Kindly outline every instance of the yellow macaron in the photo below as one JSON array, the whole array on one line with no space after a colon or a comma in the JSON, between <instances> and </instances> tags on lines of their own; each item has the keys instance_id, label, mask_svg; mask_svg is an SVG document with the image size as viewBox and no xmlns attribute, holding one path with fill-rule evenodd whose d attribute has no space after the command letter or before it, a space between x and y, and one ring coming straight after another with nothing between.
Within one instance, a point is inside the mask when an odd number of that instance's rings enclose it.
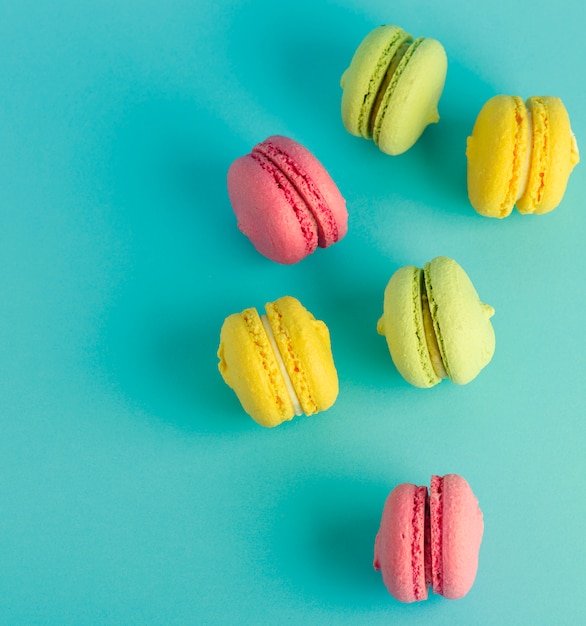
<instances>
[{"instance_id":1,"label":"yellow macaron","mask_svg":"<svg viewBox=\"0 0 586 626\"><path fill-rule=\"evenodd\" d=\"M489 217L502 218L508 216L516 205L519 212L526 214L541 214L551 211L559 205L564 195L571 171L579 161L579 153L575 137L572 132L568 114L561 100L552 96L531 97L525 102L518 96L497 95L486 102L478 115L472 133L467 142L468 173L467 177L469 198L472 205L479 214Z\"/></svg>"},{"instance_id":2,"label":"yellow macaron","mask_svg":"<svg viewBox=\"0 0 586 626\"><path fill-rule=\"evenodd\" d=\"M220 345L218 350L219 370L226 384L233 389L245 411L257 422L263 426L272 427L301 414L311 415L329 408L334 404L338 394L338 378L332 355L329 331L324 322L316 319L296 298L285 296L265 305L266 314L261 316L254 307L226 317L220 333Z\"/></svg>"}]
</instances>

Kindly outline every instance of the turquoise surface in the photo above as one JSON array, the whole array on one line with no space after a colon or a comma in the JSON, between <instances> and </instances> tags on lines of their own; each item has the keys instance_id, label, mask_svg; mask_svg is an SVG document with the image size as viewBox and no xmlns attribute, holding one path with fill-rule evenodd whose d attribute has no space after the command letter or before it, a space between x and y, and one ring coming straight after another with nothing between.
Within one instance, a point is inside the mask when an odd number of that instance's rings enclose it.
<instances>
[{"instance_id":1,"label":"turquoise surface","mask_svg":"<svg viewBox=\"0 0 586 626\"><path fill-rule=\"evenodd\" d=\"M584 313L586 164L576 166L561 206L550 215L492 220L476 215L467 201L465 143L481 105L496 93L560 96L568 109L579 145L586 145L586 94L581 65L586 5L581 1L321 1L101 0L97 2L0 0L0 623L9 625L162 624L583 624L586 551L584 535L586 454ZM340 382L340 396L332 410L267 430L250 421L217 371L216 345L224 316L290 294L329 325ZM496 354L488 367L467 387L444 382L429 391L410 387L398 374L376 329L385 285L398 266L423 263L438 255L452 256L466 269L482 298L495 307ZM475 587L459 602L435 596L418 605L401 605L390 596L372 565L374 538L386 496L401 481L429 484L430 475L451 472L467 477L484 511L485 533ZM347 200L350 230L343 241L289 268L261 257L237 229L224 182L230 162L269 135L279 133L300 141L324 163ZM365 33L386 22L443 42L450 63L437 126L429 127L414 148L399 157L384 156L372 143L347 135L340 119L340 77Z\"/></svg>"}]
</instances>

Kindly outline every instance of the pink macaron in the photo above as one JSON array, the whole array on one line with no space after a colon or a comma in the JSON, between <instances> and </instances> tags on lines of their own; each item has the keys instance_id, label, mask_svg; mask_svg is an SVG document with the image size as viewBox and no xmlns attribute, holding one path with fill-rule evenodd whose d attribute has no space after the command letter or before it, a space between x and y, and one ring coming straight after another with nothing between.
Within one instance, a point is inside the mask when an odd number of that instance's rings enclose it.
<instances>
[{"instance_id":1,"label":"pink macaron","mask_svg":"<svg viewBox=\"0 0 586 626\"><path fill-rule=\"evenodd\" d=\"M343 238L347 231L348 216L345 201L336 185L326 170L311 152L294 140L281 136L272 136L255 146L250 153L235 160L228 170L228 193L240 229L250 240L260 253L278 263L287 264L296 263L315 251L317 247L327 247Z\"/></svg>"},{"instance_id":2,"label":"pink macaron","mask_svg":"<svg viewBox=\"0 0 586 626\"><path fill-rule=\"evenodd\" d=\"M429 495L427 488L406 483L395 487L387 498L375 544L374 568L382 572L383 580L388 590L397 600L408 603L427 599L429 586L436 593L450 599L458 599L466 595L473 585L477 573L479 552L484 527L482 514L475 496L466 480L457 474L448 474L443 477L432 475Z\"/></svg>"}]
</instances>

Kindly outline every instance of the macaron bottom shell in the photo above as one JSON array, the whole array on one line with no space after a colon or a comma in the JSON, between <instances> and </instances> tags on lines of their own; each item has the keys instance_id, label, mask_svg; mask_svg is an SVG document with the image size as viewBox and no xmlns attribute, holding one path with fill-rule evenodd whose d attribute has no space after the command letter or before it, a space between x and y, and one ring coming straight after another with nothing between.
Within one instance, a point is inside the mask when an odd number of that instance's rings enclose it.
<instances>
[{"instance_id":1,"label":"macaron bottom shell","mask_svg":"<svg viewBox=\"0 0 586 626\"><path fill-rule=\"evenodd\" d=\"M340 82L342 89L341 111L343 124L350 134L372 140L375 116L387 86L405 50L413 41L413 37L398 26L384 25L374 29L365 37L356 50L349 66L343 73Z\"/></svg>"},{"instance_id":2,"label":"macaron bottom shell","mask_svg":"<svg viewBox=\"0 0 586 626\"><path fill-rule=\"evenodd\" d=\"M293 403L279 363L257 309L249 308L238 314L229 315L224 322L220 334L220 343L217 355L219 360L218 368L226 384L234 390L245 412L263 426L272 427L293 418L295 414Z\"/></svg>"},{"instance_id":3,"label":"macaron bottom shell","mask_svg":"<svg viewBox=\"0 0 586 626\"><path fill-rule=\"evenodd\" d=\"M438 105L444 87L447 71L447 58L443 46L434 39L420 38L412 44L403 57L388 88L388 95L377 113L373 133L374 140L382 152L394 156L402 154L411 148L419 139L428 125L436 123L440 120Z\"/></svg>"}]
</instances>

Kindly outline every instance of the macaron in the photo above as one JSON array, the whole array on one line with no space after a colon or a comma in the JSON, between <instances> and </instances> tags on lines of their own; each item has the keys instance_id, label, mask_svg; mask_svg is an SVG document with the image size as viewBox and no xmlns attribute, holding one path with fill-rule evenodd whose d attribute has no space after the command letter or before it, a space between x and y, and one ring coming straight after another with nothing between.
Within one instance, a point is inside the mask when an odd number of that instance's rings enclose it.
<instances>
[{"instance_id":1,"label":"macaron","mask_svg":"<svg viewBox=\"0 0 586 626\"><path fill-rule=\"evenodd\" d=\"M564 196L570 174L580 159L576 140L571 128L568 114L561 100L552 96L531 97L525 102L518 96L497 95L486 102L479 113L467 143L468 169L467 173L468 193L471 204L479 214L489 217L503 218L510 215L515 205L521 214L540 214L549 212L558 206Z\"/></svg>"},{"instance_id":2,"label":"macaron","mask_svg":"<svg viewBox=\"0 0 586 626\"><path fill-rule=\"evenodd\" d=\"M228 316L222 325L218 352L219 370L226 384L234 390L244 410L259 424L266 427L273 427L300 414L311 415L329 408L334 404L338 394L338 379L332 353L329 331L324 322L316 319L296 298L285 296L265 305L266 314L260 315L255 308L249 308L239 313Z\"/></svg>"},{"instance_id":3,"label":"macaron","mask_svg":"<svg viewBox=\"0 0 586 626\"><path fill-rule=\"evenodd\" d=\"M465 384L473 380L492 358L495 348L495 335L490 319L494 313L494 308L481 301L469 277L460 265L451 258L440 256L425 264L423 269L412 266L402 267L393 274L385 289L383 311L377 326L378 333L385 336L393 362L405 380L417 387L430 388L446 377L458 384Z\"/></svg>"},{"instance_id":4,"label":"macaron","mask_svg":"<svg viewBox=\"0 0 586 626\"><path fill-rule=\"evenodd\" d=\"M254 147L250 153L235 160L229 168L227 179L229 197L236 217L238 227L250 240L256 249L266 257L281 264L293 264L313 253L318 247L325 248L341 240L347 232L348 218L346 203L337 186L324 167L312 153L296 141L282 136L271 136Z\"/></svg>"},{"instance_id":5,"label":"macaron","mask_svg":"<svg viewBox=\"0 0 586 626\"><path fill-rule=\"evenodd\" d=\"M439 121L438 104L443 91L447 70L447 57L443 47L437 40L421 37L415 39L401 28L393 25L383 25L372 30L363 40L356 50L350 64L341 77L342 96L341 107L342 120L347 131L353 135L372 140L386 154L397 155L405 152L414 145L428 125Z\"/></svg>"},{"instance_id":6,"label":"macaron","mask_svg":"<svg viewBox=\"0 0 586 626\"><path fill-rule=\"evenodd\" d=\"M390 594L400 601L407 603L428 599L428 588L448 599L459 599L466 595L473 585L477 573L479 554L484 528L483 516L477 500L467 481L457 474L447 474L443 476L432 475L429 493L427 488L405 483L394 488L386 500L379 529L375 539L374 558L374 568L382 573L383 580Z\"/></svg>"}]
</instances>

